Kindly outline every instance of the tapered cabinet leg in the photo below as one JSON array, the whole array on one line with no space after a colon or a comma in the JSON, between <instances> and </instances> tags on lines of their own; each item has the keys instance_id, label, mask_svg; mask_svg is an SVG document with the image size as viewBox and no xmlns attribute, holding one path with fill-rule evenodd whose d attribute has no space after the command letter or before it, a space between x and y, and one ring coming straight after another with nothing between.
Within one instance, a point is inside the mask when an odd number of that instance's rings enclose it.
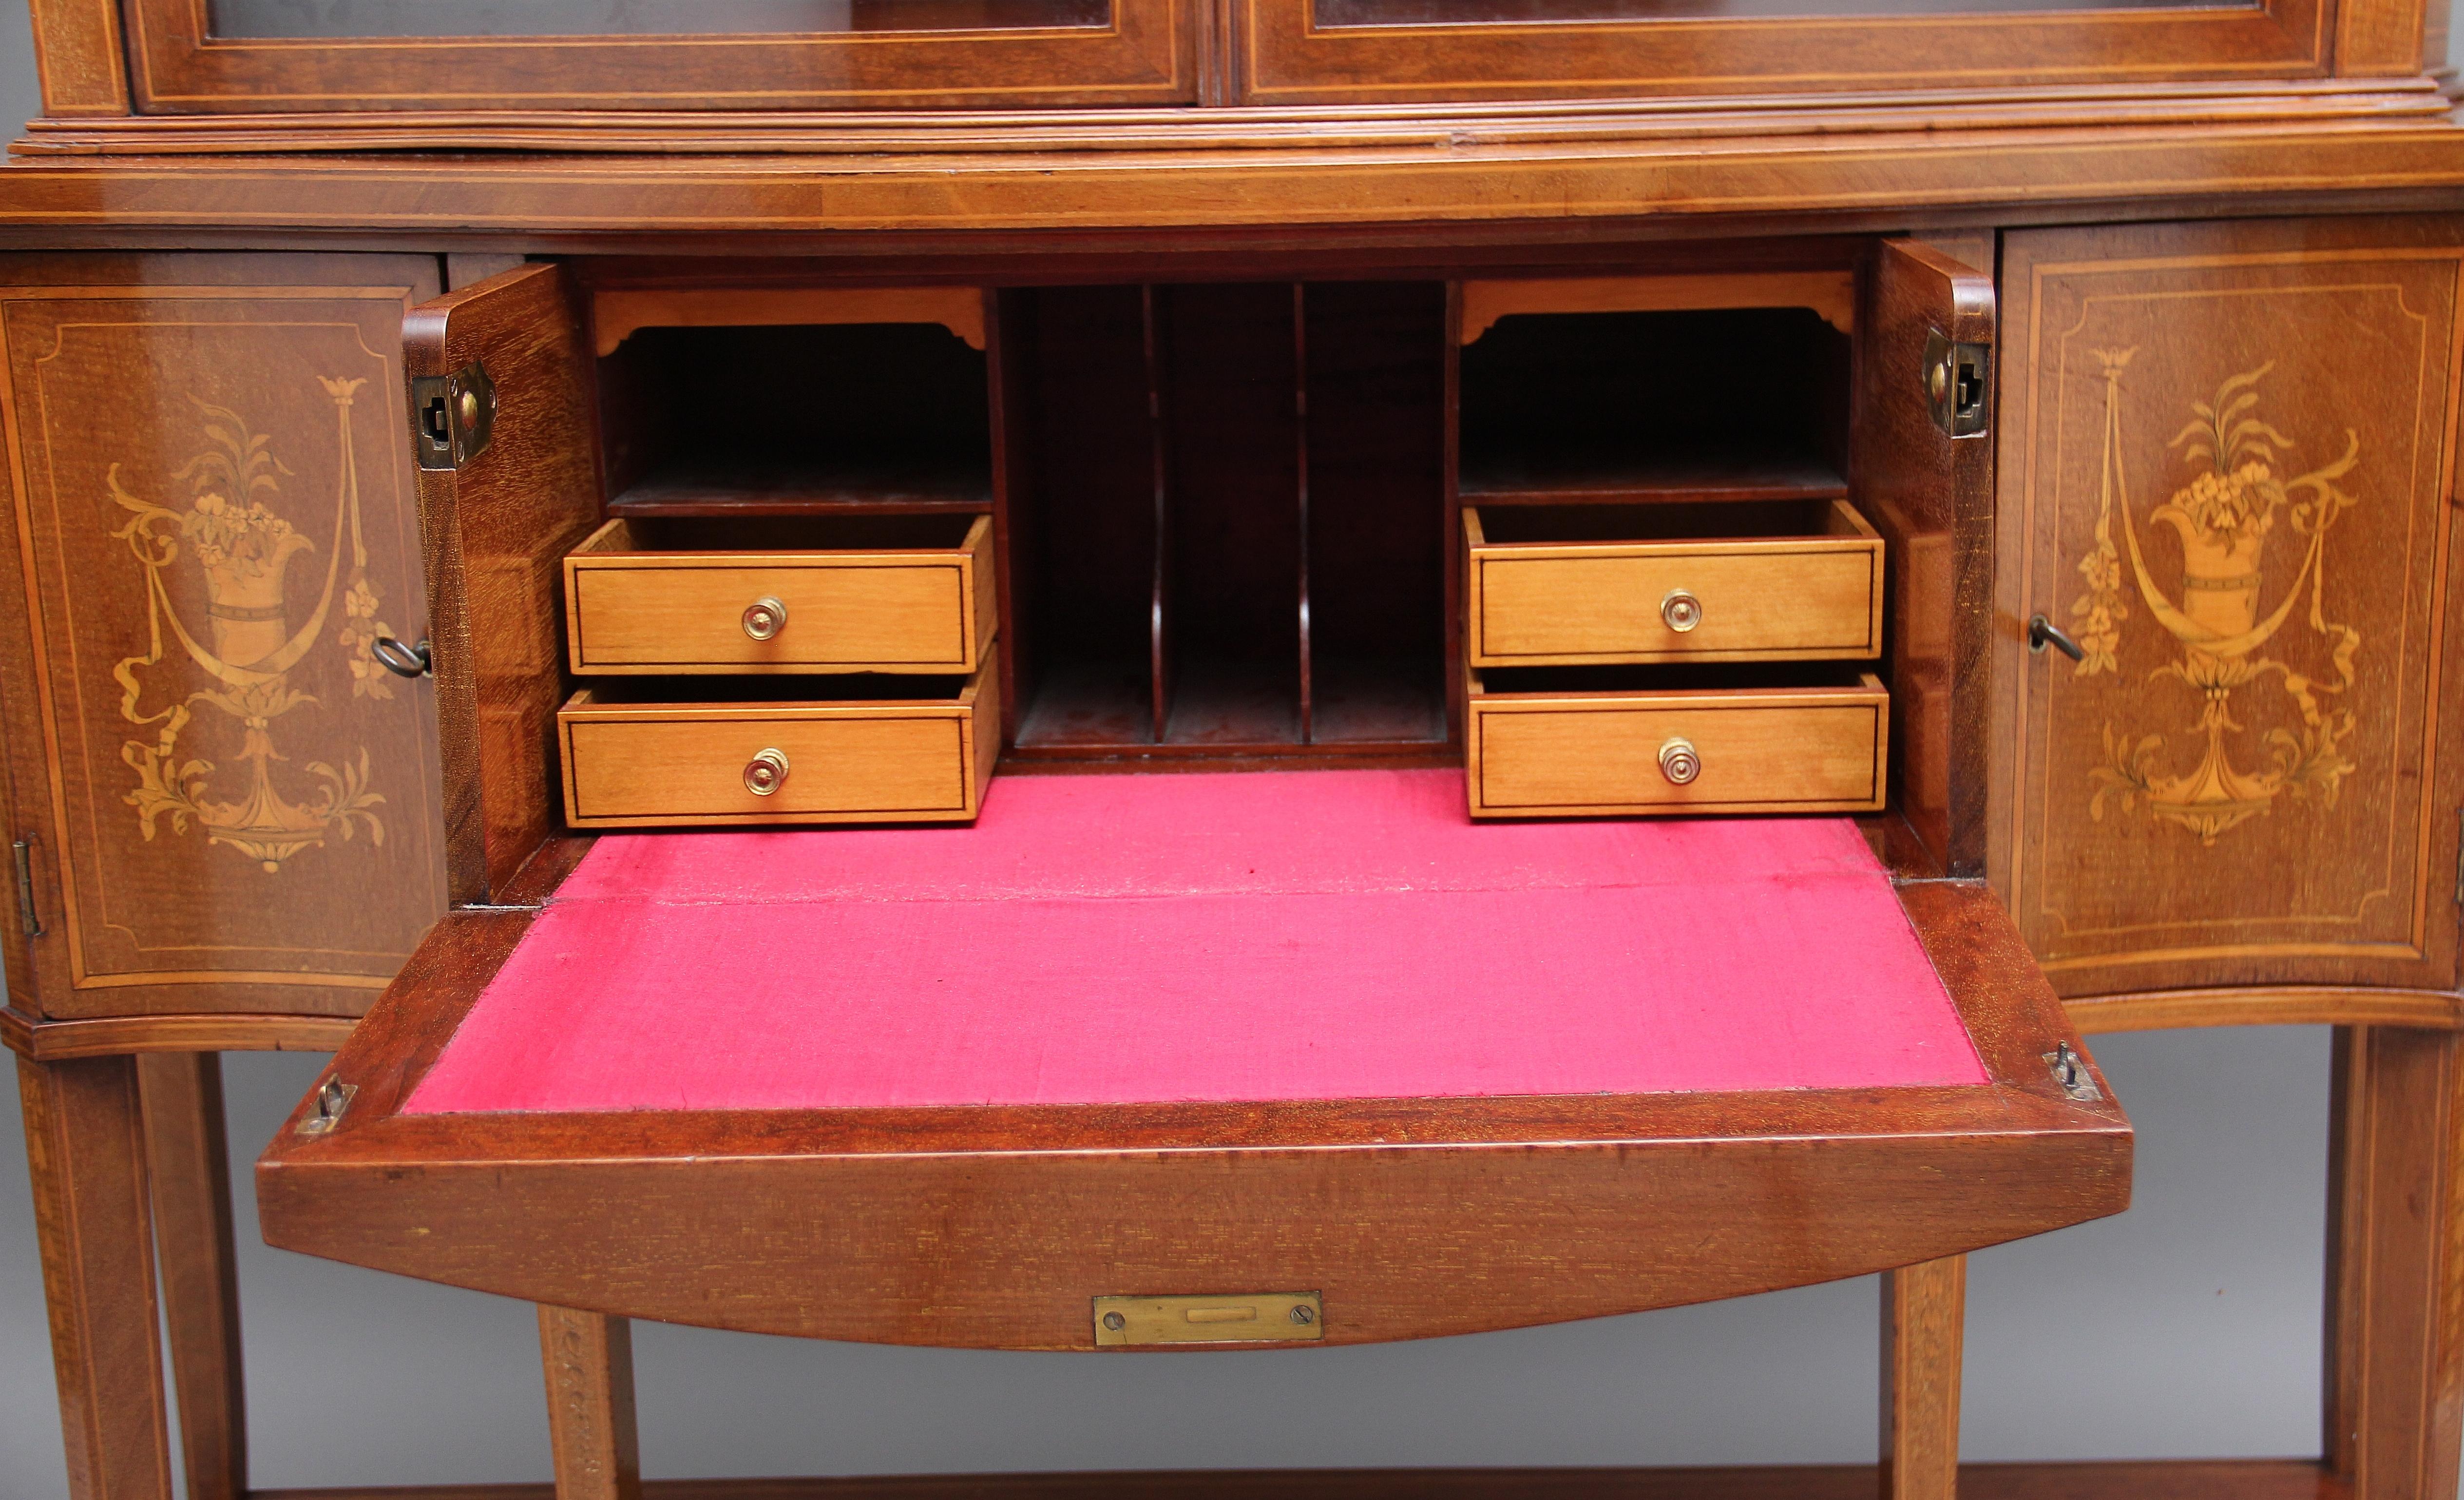
<instances>
[{"instance_id":1,"label":"tapered cabinet leg","mask_svg":"<svg viewBox=\"0 0 2464 1500\"><path fill-rule=\"evenodd\" d=\"M157 1053L138 1058L161 1285L189 1500L244 1500L247 1494L245 1409L234 1241L219 1055L211 1053Z\"/></svg>"},{"instance_id":2,"label":"tapered cabinet leg","mask_svg":"<svg viewBox=\"0 0 2464 1500\"><path fill-rule=\"evenodd\" d=\"M144 1140L134 1059L120 1056L39 1064L20 1058L18 1067L33 1193L62 1418L70 1493L74 1500L167 1500L171 1490Z\"/></svg>"},{"instance_id":3,"label":"tapered cabinet leg","mask_svg":"<svg viewBox=\"0 0 2464 1500\"><path fill-rule=\"evenodd\" d=\"M1881 1422L1881 1493L1883 1500L1950 1500L1956 1491L1966 1274L1965 1256L1954 1256L1886 1272L1882 1278L1882 1366Z\"/></svg>"},{"instance_id":4,"label":"tapered cabinet leg","mask_svg":"<svg viewBox=\"0 0 2464 1500\"><path fill-rule=\"evenodd\" d=\"M2330 1468L2350 1482L2355 1500L2453 1500L2458 1489L2459 1392L2464 1392L2464 1193L2457 1165L2464 1139L2464 1039L2452 1032L2354 1026L2337 1031L2327 1314L2324 1451Z\"/></svg>"},{"instance_id":5,"label":"tapered cabinet leg","mask_svg":"<svg viewBox=\"0 0 2464 1500\"><path fill-rule=\"evenodd\" d=\"M626 1318L540 1305L539 1311L558 1500L640 1500L640 1485L629 1327Z\"/></svg>"}]
</instances>

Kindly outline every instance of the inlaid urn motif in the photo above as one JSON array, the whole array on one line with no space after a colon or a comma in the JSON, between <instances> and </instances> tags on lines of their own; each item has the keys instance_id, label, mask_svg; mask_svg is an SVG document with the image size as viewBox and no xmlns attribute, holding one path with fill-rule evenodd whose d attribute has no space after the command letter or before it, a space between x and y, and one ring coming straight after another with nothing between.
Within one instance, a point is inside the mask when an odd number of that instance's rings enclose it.
<instances>
[{"instance_id":1,"label":"inlaid urn motif","mask_svg":"<svg viewBox=\"0 0 2464 1500\"><path fill-rule=\"evenodd\" d=\"M353 695L384 698L393 693L370 649L389 629L377 617L380 598L367 573L349 412L363 380L319 379L338 415L340 462L330 540L320 543L280 513L280 483L292 472L236 411L194 397L207 445L168 478L191 491L184 508L158 504L130 495L115 463L104 476L111 497L131 518L112 536L126 542L146 575L148 649L115 665L122 718L133 725L160 726L153 740L129 739L121 756L139 780L122 800L135 809L149 841L166 816L177 834L197 821L211 843L230 846L273 873L302 851L362 830L377 845L385 838L366 749L303 762L310 787L276 774L275 722L317 698L291 686L290 674L324 639L338 601L344 616L332 643L348 653ZM184 754L182 739L199 704L214 708L238 725L236 790L220 790L216 762ZM322 551L326 562L319 590L296 629L295 559ZM174 643L207 680L183 682L158 672ZM202 581L205 607L203 640L179 607L198 590L182 570ZM144 712L149 687L165 706Z\"/></svg>"},{"instance_id":2,"label":"inlaid urn motif","mask_svg":"<svg viewBox=\"0 0 2464 1500\"><path fill-rule=\"evenodd\" d=\"M2180 540L2180 575L2169 594L2143 546L2128 490L2121 423L2123 374L2135 350L2097 350L2104 381L2104 434L2096 542L2077 567L2087 587L2070 610L2084 657L2073 669L2079 676L2120 673L2118 653L2136 599L2177 644L2178 656L2151 673L2151 680L2176 679L2196 693L2197 759L2184 770L2164 731L2134 734L2104 724L2105 763L2092 768L2091 815L2101 821L2109 799L2128 813L2144 800L2152 817L2187 828L2206 845L2270 807L2285 792L2332 809L2343 778L2357 768L2343 751L2357 717L2341 698L2353 684L2361 633L2328 616L2324 566L2332 526L2358 499L2336 485L2359 460L2359 434L2347 430L2341 458L2288 478L2278 476L2299 445L2258 415L2269 363L2229 378L2210 401L2197 401L2170 446L2194 472L2147 516ZM2237 742L2236 696L2264 683L2285 694L2299 713L2300 728L2272 728L2253 746ZM2262 654L2306 598L2310 650ZM2263 603L2272 542L2277 556L2298 548L2299 562L2272 609Z\"/></svg>"}]
</instances>

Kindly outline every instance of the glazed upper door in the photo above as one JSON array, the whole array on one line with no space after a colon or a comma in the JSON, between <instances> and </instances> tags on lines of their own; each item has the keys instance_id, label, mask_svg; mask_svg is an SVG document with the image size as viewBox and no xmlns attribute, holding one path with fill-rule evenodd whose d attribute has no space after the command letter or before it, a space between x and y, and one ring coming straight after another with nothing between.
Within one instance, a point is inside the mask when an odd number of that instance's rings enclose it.
<instances>
[{"instance_id":1,"label":"glazed upper door","mask_svg":"<svg viewBox=\"0 0 2464 1500\"><path fill-rule=\"evenodd\" d=\"M353 0L308 6L295 0L127 0L133 98L140 113L504 109L599 110L1002 107L1191 102L1197 96L1192 0L652 0L618 7L596 0L530 0L513 7L483 0Z\"/></svg>"},{"instance_id":2,"label":"glazed upper door","mask_svg":"<svg viewBox=\"0 0 2464 1500\"><path fill-rule=\"evenodd\" d=\"M431 256L13 256L0 262L0 394L9 469L0 519L11 572L0 596L0 716L7 723L9 839L23 846L9 952L12 1003L55 1016L223 1011L358 1014L387 982L444 906L442 821L429 690L385 672L371 651L380 636L417 640L426 615L410 456L400 407L403 310L436 291Z\"/></svg>"},{"instance_id":3,"label":"glazed upper door","mask_svg":"<svg viewBox=\"0 0 2464 1500\"><path fill-rule=\"evenodd\" d=\"M2057 988L2074 995L2210 985L2362 984L2444 988L2454 982L2459 785L2453 465L2459 227L2453 220L2155 227L2013 233L2004 243L2005 303L1991 872ZM2038 616L2075 641L2080 659L2024 644Z\"/></svg>"},{"instance_id":4,"label":"glazed upper door","mask_svg":"<svg viewBox=\"0 0 2464 1500\"><path fill-rule=\"evenodd\" d=\"M2306 77L2329 73L2333 9L2315 0L2192 6L2127 0L1235 0L1237 51L1248 100L1288 104L2008 86L2017 84ZM2410 13L2415 56L2401 72L2417 71L2420 20ZM2346 10L2363 11L2371 0L2345 0Z\"/></svg>"}]
</instances>

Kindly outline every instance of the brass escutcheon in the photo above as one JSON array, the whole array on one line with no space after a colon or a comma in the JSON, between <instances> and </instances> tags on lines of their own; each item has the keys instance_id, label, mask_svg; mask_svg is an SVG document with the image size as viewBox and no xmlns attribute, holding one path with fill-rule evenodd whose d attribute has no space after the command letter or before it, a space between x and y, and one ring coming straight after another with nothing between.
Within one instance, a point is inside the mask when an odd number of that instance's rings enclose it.
<instances>
[{"instance_id":1,"label":"brass escutcheon","mask_svg":"<svg viewBox=\"0 0 2464 1500\"><path fill-rule=\"evenodd\" d=\"M1690 741L1681 737L1671 737L1659 748L1658 759L1663 774L1670 783L1681 785L1692 783L1700 774L1701 764L1698 753Z\"/></svg>"},{"instance_id":2,"label":"brass escutcheon","mask_svg":"<svg viewBox=\"0 0 2464 1500\"><path fill-rule=\"evenodd\" d=\"M1670 590L1661 601L1660 612L1663 622L1670 630L1680 633L1689 632L1700 624L1703 616L1703 606L1698 597L1682 587Z\"/></svg>"},{"instance_id":3,"label":"brass escutcheon","mask_svg":"<svg viewBox=\"0 0 2464 1500\"><path fill-rule=\"evenodd\" d=\"M783 629L787 616L786 606L775 596L765 596L745 607L741 618L742 629L749 638L758 642L771 640Z\"/></svg>"},{"instance_id":4,"label":"brass escutcheon","mask_svg":"<svg viewBox=\"0 0 2464 1500\"><path fill-rule=\"evenodd\" d=\"M757 754L745 767L743 779L747 790L757 796L770 796L786 782L790 768L788 760L780 749L765 748Z\"/></svg>"}]
</instances>

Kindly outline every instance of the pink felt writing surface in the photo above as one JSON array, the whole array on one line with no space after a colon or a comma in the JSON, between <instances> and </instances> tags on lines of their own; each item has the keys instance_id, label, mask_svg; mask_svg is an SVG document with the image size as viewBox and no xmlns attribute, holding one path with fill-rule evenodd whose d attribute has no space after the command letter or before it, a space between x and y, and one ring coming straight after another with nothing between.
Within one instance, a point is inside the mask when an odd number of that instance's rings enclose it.
<instances>
[{"instance_id":1,"label":"pink felt writing surface","mask_svg":"<svg viewBox=\"0 0 2464 1500\"><path fill-rule=\"evenodd\" d=\"M1850 822L1837 819L1470 824L1458 772L1331 772L1001 778L972 828L642 834L604 837L532 928L407 1103L407 1113L786 1108L1456 1096L1983 1084L1983 1068L1881 869Z\"/></svg>"}]
</instances>

